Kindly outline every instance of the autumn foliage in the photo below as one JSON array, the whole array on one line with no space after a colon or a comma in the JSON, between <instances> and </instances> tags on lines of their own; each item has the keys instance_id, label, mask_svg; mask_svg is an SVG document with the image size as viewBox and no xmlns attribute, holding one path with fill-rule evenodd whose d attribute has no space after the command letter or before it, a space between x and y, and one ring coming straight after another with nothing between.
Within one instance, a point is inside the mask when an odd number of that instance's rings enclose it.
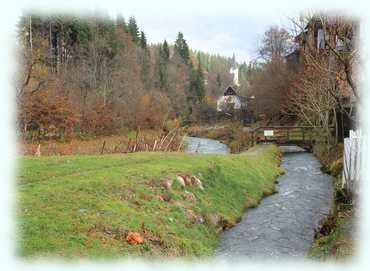
<instances>
[{"instance_id":1,"label":"autumn foliage","mask_svg":"<svg viewBox=\"0 0 370 271\"><path fill-rule=\"evenodd\" d=\"M53 138L68 137L72 136L76 126L79 121L79 114L74 111L66 98L66 97L57 96L53 98L49 97L46 92L40 92L31 97L28 96L22 97L21 104L20 124L23 131L28 132L28 136L32 138L38 137L39 138Z\"/></svg>"},{"instance_id":2,"label":"autumn foliage","mask_svg":"<svg viewBox=\"0 0 370 271\"><path fill-rule=\"evenodd\" d=\"M16 86L19 111L19 130L22 138L36 140L69 138L74 135L83 136L99 136L119 134L122 129L130 129L136 131L142 129L152 129L165 130L166 122L174 120L195 121L201 118L198 108L207 108L210 98L215 99L222 91L222 86L230 83L229 68L236 63L234 59L191 51L183 34L179 32L175 41L171 44L166 41L159 44L148 44L144 32L140 30L133 16L126 22L122 16L111 18L103 14L85 14L79 17L63 14L51 14L47 16L36 13L29 13L21 15L17 34L20 71L17 75Z\"/></svg>"}]
</instances>

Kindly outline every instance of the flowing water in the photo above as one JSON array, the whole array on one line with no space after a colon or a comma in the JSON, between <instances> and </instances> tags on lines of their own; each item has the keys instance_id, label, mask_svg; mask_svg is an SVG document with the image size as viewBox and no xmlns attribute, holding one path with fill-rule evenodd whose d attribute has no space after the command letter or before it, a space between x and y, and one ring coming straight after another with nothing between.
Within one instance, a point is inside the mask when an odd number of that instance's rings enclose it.
<instances>
[{"instance_id":1,"label":"flowing water","mask_svg":"<svg viewBox=\"0 0 370 271\"><path fill-rule=\"evenodd\" d=\"M241 222L221 235L219 247L216 252L216 259L225 262L233 262L247 259L269 261L291 259L305 259L314 238L315 231L323 219L327 217L330 212L333 202L333 187L332 178L320 170L320 163L314 155L296 147L282 147L283 155L282 166L286 173L279 177L277 186L278 192L262 200L256 208L248 210L243 216Z\"/></svg>"},{"instance_id":2,"label":"flowing water","mask_svg":"<svg viewBox=\"0 0 370 271\"><path fill-rule=\"evenodd\" d=\"M189 137L189 136L185 138L186 147L186 151L190 153L194 153L213 154L226 154L230 152L228 146L216 140L204 138L194 137Z\"/></svg>"},{"instance_id":3,"label":"flowing water","mask_svg":"<svg viewBox=\"0 0 370 271\"><path fill-rule=\"evenodd\" d=\"M315 156L296 146L280 147L283 154L282 164L285 174L278 178L277 193L267 197L255 208L248 210L242 217L241 222L221 234L219 246L215 254L217 260L224 262L236 262L250 259L264 260L305 259L314 238L315 231L321 223L329 214L333 203L333 187L332 178L320 170L321 165ZM230 149L225 145L215 140L193 137L186 138L188 152L228 154Z\"/></svg>"}]
</instances>

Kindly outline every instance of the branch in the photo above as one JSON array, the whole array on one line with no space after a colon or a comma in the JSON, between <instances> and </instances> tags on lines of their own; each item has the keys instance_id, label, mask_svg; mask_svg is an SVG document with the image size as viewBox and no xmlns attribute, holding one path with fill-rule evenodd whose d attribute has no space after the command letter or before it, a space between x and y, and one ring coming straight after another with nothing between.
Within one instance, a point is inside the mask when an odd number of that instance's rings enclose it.
<instances>
[{"instance_id":1,"label":"branch","mask_svg":"<svg viewBox=\"0 0 370 271\"><path fill-rule=\"evenodd\" d=\"M27 73L24 81L18 93L18 97L22 95L26 86L28 85L30 80L34 64L35 64L34 60L30 65L27 71Z\"/></svg>"},{"instance_id":2,"label":"branch","mask_svg":"<svg viewBox=\"0 0 370 271\"><path fill-rule=\"evenodd\" d=\"M344 71L346 75L346 80L352 90L352 92L356 98L358 103L361 104L360 101L356 84L354 82L352 76L352 68L349 60L342 57L329 43L325 41L326 44L330 50L330 51L334 53L337 58L344 66Z\"/></svg>"},{"instance_id":3,"label":"branch","mask_svg":"<svg viewBox=\"0 0 370 271\"><path fill-rule=\"evenodd\" d=\"M330 95L334 98L337 104L340 108L340 110L343 114L344 112L348 118L356 123L359 123L359 121L354 118L346 111L341 102L338 96L333 93L333 91L329 88L328 87L328 91Z\"/></svg>"},{"instance_id":4,"label":"branch","mask_svg":"<svg viewBox=\"0 0 370 271\"><path fill-rule=\"evenodd\" d=\"M39 81L38 85L31 91L30 92L31 96L32 95L40 90L43 85L47 83L48 80L44 80L46 81Z\"/></svg>"}]
</instances>

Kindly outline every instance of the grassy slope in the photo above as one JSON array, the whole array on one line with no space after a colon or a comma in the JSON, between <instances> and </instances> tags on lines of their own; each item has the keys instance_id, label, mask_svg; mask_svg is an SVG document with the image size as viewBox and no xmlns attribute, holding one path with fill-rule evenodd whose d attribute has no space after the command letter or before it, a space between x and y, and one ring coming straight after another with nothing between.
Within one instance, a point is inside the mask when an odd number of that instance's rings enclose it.
<instances>
[{"instance_id":1,"label":"grassy slope","mask_svg":"<svg viewBox=\"0 0 370 271\"><path fill-rule=\"evenodd\" d=\"M349 259L354 255L355 249L355 242L353 234L354 227L354 219L350 211L346 212L348 213L342 212L340 213L341 217L336 218L335 227L332 232L328 235L321 236L317 239L316 239L311 248L309 255L309 259L320 260L327 260L332 259L340 261L345 261Z\"/></svg>"},{"instance_id":2,"label":"grassy slope","mask_svg":"<svg viewBox=\"0 0 370 271\"><path fill-rule=\"evenodd\" d=\"M113 257L125 255L167 256L207 256L212 254L217 244L217 227L206 219L204 223L193 222L186 217L186 211L190 209L206 218L211 214L220 214L231 223L235 223L247 207L254 206L265 195L274 191L274 179L280 173L279 162L279 150L274 146L269 146L253 154L217 155L196 155L176 153L139 153L123 155L45 157L27 157L20 159L18 177L18 219L20 228L19 253L23 256L37 257L41 256L90 257ZM184 192L176 182L171 190L166 190L159 185L164 178L174 179L177 173L191 173L197 175L202 181L206 190L202 191L195 187L189 187L185 189L193 192L197 199L196 203L184 198ZM145 235L145 242L141 245L129 245L124 238L128 230L137 231ZM159 195L169 195L177 204L159 200Z\"/></svg>"}]
</instances>

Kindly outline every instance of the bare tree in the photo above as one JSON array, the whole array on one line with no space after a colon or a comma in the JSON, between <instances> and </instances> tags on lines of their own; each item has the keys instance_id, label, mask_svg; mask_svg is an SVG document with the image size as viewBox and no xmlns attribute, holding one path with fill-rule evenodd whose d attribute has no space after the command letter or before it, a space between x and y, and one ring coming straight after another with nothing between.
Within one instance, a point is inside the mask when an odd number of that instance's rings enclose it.
<instances>
[{"instance_id":1,"label":"bare tree","mask_svg":"<svg viewBox=\"0 0 370 271\"><path fill-rule=\"evenodd\" d=\"M259 49L259 53L262 59L266 61L271 61L282 60L292 49L293 44L291 36L286 29L274 26L267 30L264 34L262 41L262 45Z\"/></svg>"},{"instance_id":2,"label":"bare tree","mask_svg":"<svg viewBox=\"0 0 370 271\"><path fill-rule=\"evenodd\" d=\"M342 92L333 92L328 89L329 93L336 101L339 108L345 113L348 113L343 109L348 101L344 97L350 93L352 100L356 100L357 104L361 105L359 89L359 78L357 71L360 66L360 60L359 56L360 52L359 41L359 21L355 19L339 14L307 13L301 15L299 19L291 19L295 27L297 34L297 40L304 49L302 51L305 60L313 67L317 73L325 74L336 80L336 84L341 88ZM347 116L352 119L352 116ZM326 59L326 61L321 60Z\"/></svg>"},{"instance_id":3,"label":"bare tree","mask_svg":"<svg viewBox=\"0 0 370 271\"><path fill-rule=\"evenodd\" d=\"M336 125L335 117L336 115L336 101L330 93L338 91L335 81L327 74L319 74L314 72L310 69L307 69L303 74L299 74L299 79L291 85L289 96L289 105L284 111L288 114L296 115L300 121L314 127L323 134L327 143L329 143L331 136L331 132L330 128Z\"/></svg>"}]
</instances>

